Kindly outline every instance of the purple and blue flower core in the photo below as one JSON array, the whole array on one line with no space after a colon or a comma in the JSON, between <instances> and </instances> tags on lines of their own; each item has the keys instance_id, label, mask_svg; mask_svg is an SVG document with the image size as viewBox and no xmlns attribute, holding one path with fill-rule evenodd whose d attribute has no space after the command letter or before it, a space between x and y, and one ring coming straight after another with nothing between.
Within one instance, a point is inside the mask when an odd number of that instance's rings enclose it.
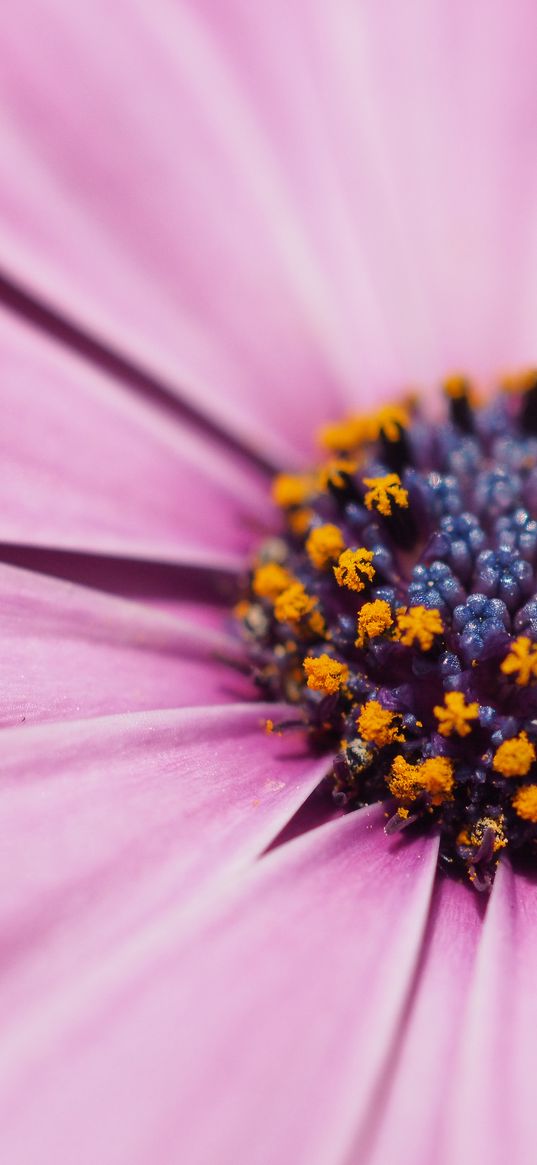
<instances>
[{"instance_id":1,"label":"purple and blue flower core","mask_svg":"<svg viewBox=\"0 0 537 1165\"><path fill-rule=\"evenodd\" d=\"M440 423L426 418L415 398L325 427L319 436L326 458L308 473L278 475L272 493L282 515L281 531L261 546L237 610L256 684L264 696L297 706L287 723L304 728L313 750L330 749L336 753L332 769L333 797L347 811L377 800L386 801L386 830L417 832L428 826L440 832L440 863L454 873L466 875L477 889L488 889L502 852L533 860L537 850L537 376L530 374L511 379L494 398L480 406L467 380L455 376L445 383L446 419Z\"/></svg>"}]
</instances>

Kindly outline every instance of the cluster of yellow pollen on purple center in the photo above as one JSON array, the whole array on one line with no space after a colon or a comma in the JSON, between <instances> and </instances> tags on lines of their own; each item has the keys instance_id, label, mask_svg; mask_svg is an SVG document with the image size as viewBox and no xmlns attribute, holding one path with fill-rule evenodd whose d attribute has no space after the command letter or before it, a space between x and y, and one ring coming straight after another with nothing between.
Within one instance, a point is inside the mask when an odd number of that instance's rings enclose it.
<instances>
[{"instance_id":1,"label":"cluster of yellow pollen on purple center","mask_svg":"<svg viewBox=\"0 0 537 1165\"><path fill-rule=\"evenodd\" d=\"M304 661L304 669L307 679L307 684L310 689L332 695L340 690L347 680L349 675L349 670L347 666L335 660L324 652L321 656L313 657L306 657Z\"/></svg>"},{"instance_id":2,"label":"cluster of yellow pollen on purple center","mask_svg":"<svg viewBox=\"0 0 537 1165\"><path fill-rule=\"evenodd\" d=\"M389 604L385 600L377 599L370 602L364 602L358 614L358 623L357 628L358 636L355 642L357 647L363 647L367 640L375 639L394 626L394 622Z\"/></svg>"},{"instance_id":3,"label":"cluster of yellow pollen on purple center","mask_svg":"<svg viewBox=\"0 0 537 1165\"><path fill-rule=\"evenodd\" d=\"M457 373L442 384L450 413L445 428L428 418L414 397L323 426L319 438L325 460L302 472L277 474L271 492L280 513L280 531L263 542L235 610L251 649L256 682L266 698L286 701L300 708L287 727L305 726L313 747L333 750L333 791L345 810L385 798L388 833L427 821L439 829L441 861L484 885L492 878L501 849L537 844L537 511L537 369L505 380L495 408L481 401L466 377ZM266 731L284 731L287 726L266 721Z\"/></svg>"},{"instance_id":4,"label":"cluster of yellow pollen on purple center","mask_svg":"<svg viewBox=\"0 0 537 1165\"><path fill-rule=\"evenodd\" d=\"M394 758L388 783L392 795L404 804L413 802L422 793L427 793L432 805L439 805L451 798L454 786L453 763L446 757L429 758L414 765L408 762L401 754Z\"/></svg>"},{"instance_id":5,"label":"cluster of yellow pollen on purple center","mask_svg":"<svg viewBox=\"0 0 537 1165\"><path fill-rule=\"evenodd\" d=\"M405 740L398 729L400 717L384 708L377 699L371 699L363 705L357 720L357 726L363 740L373 743L379 747L383 747L396 741Z\"/></svg>"},{"instance_id":6,"label":"cluster of yellow pollen on purple center","mask_svg":"<svg viewBox=\"0 0 537 1165\"><path fill-rule=\"evenodd\" d=\"M523 777L527 775L537 756L534 744L529 740L525 731L521 731L516 737L504 741L495 752L493 763L494 770L506 777Z\"/></svg>"},{"instance_id":7,"label":"cluster of yellow pollen on purple center","mask_svg":"<svg viewBox=\"0 0 537 1165\"><path fill-rule=\"evenodd\" d=\"M347 588L352 591L359 592L364 590L367 583L373 580L375 573L375 569L373 565L373 553L365 548L356 550L346 549L340 554L337 565L334 569L334 575L339 586Z\"/></svg>"}]
</instances>

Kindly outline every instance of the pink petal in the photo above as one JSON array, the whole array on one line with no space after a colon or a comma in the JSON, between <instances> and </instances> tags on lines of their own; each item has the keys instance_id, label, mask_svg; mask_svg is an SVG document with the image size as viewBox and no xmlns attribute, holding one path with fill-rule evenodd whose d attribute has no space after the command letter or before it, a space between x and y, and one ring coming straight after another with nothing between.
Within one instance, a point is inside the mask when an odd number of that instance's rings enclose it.
<instances>
[{"instance_id":1,"label":"pink petal","mask_svg":"<svg viewBox=\"0 0 537 1165\"><path fill-rule=\"evenodd\" d=\"M0 1052L6 1067L2 1117L6 1152L17 1164L30 1161L37 1145L44 1158L73 1156L82 1164L105 1159L108 1165L184 1160L194 1165L229 1165L248 1160L249 1165L335 1165L345 1159L350 1133L369 1111L405 1005L422 938L436 860L437 845L431 838L408 846L386 841L380 828L384 812L379 808L347 816L273 852L220 902L181 934L174 912L109 962L103 961L96 975L82 975L42 1005L40 1014L27 1013L22 1031L14 1022Z\"/></svg>"},{"instance_id":2,"label":"pink petal","mask_svg":"<svg viewBox=\"0 0 537 1165\"><path fill-rule=\"evenodd\" d=\"M218 895L231 871L240 871L266 847L327 770L329 759L313 759L301 742L266 735L261 726L268 713L286 717L286 707L259 705L154 712L104 718L64 725L3 730L1 791L2 841L0 864L4 871L0 893L2 1002L5 1020L11 1008L40 1014L45 996L83 978L91 966L98 971L103 961L166 910L173 909L176 917L198 911L205 896Z\"/></svg>"},{"instance_id":3,"label":"pink petal","mask_svg":"<svg viewBox=\"0 0 537 1165\"><path fill-rule=\"evenodd\" d=\"M104 373L93 371L87 363L5 314L0 314L0 350L2 357L2 422L0 440L0 541L178 563L182 562L239 569L247 552L272 513L264 481L238 465L230 452L227 456L155 407L145 403Z\"/></svg>"},{"instance_id":4,"label":"pink petal","mask_svg":"<svg viewBox=\"0 0 537 1165\"><path fill-rule=\"evenodd\" d=\"M480 0L470 6L460 0L431 5L421 0L409 6L390 0L386 3L338 7L334 19L325 19L321 27L336 51L328 64L331 81L345 90L352 119L361 99L372 113L368 127L375 181L384 185L385 220L399 219L399 246L393 249L389 226L384 237L385 262L379 253L379 276L388 296L393 288L391 319L397 328L397 305L401 305L400 330L406 329L407 353L419 343L420 323L429 367L464 367L480 376L495 376L506 365L535 358L535 337L524 336L519 317L531 270L528 251L536 226L536 170L533 146L537 101L532 45L537 31L536 8L527 0L508 10L501 0ZM409 296L422 312L413 319L404 305L405 265ZM356 32L360 52L352 52L351 30ZM378 226L371 245L383 248Z\"/></svg>"},{"instance_id":5,"label":"pink petal","mask_svg":"<svg viewBox=\"0 0 537 1165\"><path fill-rule=\"evenodd\" d=\"M438 1146L446 1118L446 1100L447 1082L456 1079L458 1053L467 1036L462 1021L475 964L475 957L482 926L483 902L470 887L448 878L439 878L435 887L424 949L398 1053L394 1054L383 1090L381 1105L369 1133L368 1142L356 1147L353 1161L360 1161L360 1165L385 1165L388 1161L401 1165L430 1165L438 1160ZM466 1161L462 1152L459 1161Z\"/></svg>"},{"instance_id":6,"label":"pink petal","mask_svg":"<svg viewBox=\"0 0 537 1165\"><path fill-rule=\"evenodd\" d=\"M537 899L535 879L514 874L508 862L503 862L495 881L485 923L467 1010L460 1017L460 1056L451 1081L445 1122L446 1134L442 1152L436 1157L441 1165L450 1165L454 1160L486 1161L488 1165L503 1165L507 1159L518 1165L532 1165L535 1160L535 1090L534 1086L535 1034L537 1027L537 1003L535 989L537 973Z\"/></svg>"},{"instance_id":7,"label":"pink petal","mask_svg":"<svg viewBox=\"0 0 537 1165\"><path fill-rule=\"evenodd\" d=\"M289 194L284 159L269 147L251 110L249 97L216 43L211 28L189 4L161 5L117 3L112 13L103 0L76 14L69 5L57 0L43 13L38 4L26 0L0 30L0 51L7 64L1 81L0 254L3 268L30 290L165 381L176 392L254 446L283 459L306 447L302 390L307 388L311 427L335 409L361 367L357 346L303 223L302 208Z\"/></svg>"},{"instance_id":8,"label":"pink petal","mask_svg":"<svg viewBox=\"0 0 537 1165\"><path fill-rule=\"evenodd\" d=\"M232 622L232 609L238 597L238 580L236 572L209 564L198 567L194 565L165 563L157 561L84 553L68 550L49 550L36 545L4 544L1 549L1 557L4 562L42 574L50 575L80 585L138 601L179 617L197 627L212 628L220 632Z\"/></svg>"},{"instance_id":9,"label":"pink petal","mask_svg":"<svg viewBox=\"0 0 537 1165\"><path fill-rule=\"evenodd\" d=\"M535 176L532 136L537 100L532 52L536 12L528 0L510 9L498 2L444 3L329 5L307 0L258 6L231 0L193 5L138 5L94 3L81 12L58 0L46 8L28 0L11 7L0 32L3 55L0 254L4 270L73 319L164 378L173 388L252 444L282 458L304 445L302 391L307 391L311 427L351 391L437 374L456 363L482 374L532 354Z\"/></svg>"},{"instance_id":10,"label":"pink petal","mask_svg":"<svg viewBox=\"0 0 537 1165\"><path fill-rule=\"evenodd\" d=\"M237 645L229 638L194 623L149 610L145 607L80 587L0 564L0 606L2 610L3 650L0 657L0 725L69 719L140 710L253 699L253 684L230 665L238 655ZM228 657L230 664L219 662L220 657Z\"/></svg>"}]
</instances>

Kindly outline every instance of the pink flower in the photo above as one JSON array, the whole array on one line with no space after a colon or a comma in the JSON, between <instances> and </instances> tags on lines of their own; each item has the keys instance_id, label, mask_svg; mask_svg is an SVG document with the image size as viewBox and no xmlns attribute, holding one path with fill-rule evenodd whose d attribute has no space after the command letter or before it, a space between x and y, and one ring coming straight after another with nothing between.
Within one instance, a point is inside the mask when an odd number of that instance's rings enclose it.
<instances>
[{"instance_id":1,"label":"pink flower","mask_svg":"<svg viewBox=\"0 0 537 1165\"><path fill-rule=\"evenodd\" d=\"M485 381L500 369L535 359L536 231L534 8L491 3L239 2L74 4L18 0L0 24L0 219L2 395L0 521L3 628L2 919L0 1085L2 1158L10 1164L145 1165L184 1161L189 1165L382 1165L533 1162L533 1058L536 1026L537 912L534 882L502 863L488 904L454 881L437 879L434 836L403 846L384 837L382 806L328 819L318 785L327 763L312 758L299 738L264 736L259 722L286 711L255 702L247 677L220 660L240 652L225 623L234 580L259 537L272 526L266 468L305 463L317 425L366 400L461 367Z\"/></svg>"}]
</instances>

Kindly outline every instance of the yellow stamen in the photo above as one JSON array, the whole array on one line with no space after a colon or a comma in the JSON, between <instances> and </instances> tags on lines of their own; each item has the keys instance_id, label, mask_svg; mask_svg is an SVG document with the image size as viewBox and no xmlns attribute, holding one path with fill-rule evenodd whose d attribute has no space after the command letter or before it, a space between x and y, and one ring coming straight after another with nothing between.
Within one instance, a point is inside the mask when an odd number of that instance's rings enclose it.
<instances>
[{"instance_id":1,"label":"yellow stamen","mask_svg":"<svg viewBox=\"0 0 537 1165\"><path fill-rule=\"evenodd\" d=\"M388 786L393 796L404 802L414 801L421 792L428 792L432 805L440 805L445 801L451 799L454 783L452 762L447 757L440 757L430 758L416 765L409 764L403 756L399 754L393 761Z\"/></svg>"},{"instance_id":2,"label":"yellow stamen","mask_svg":"<svg viewBox=\"0 0 537 1165\"><path fill-rule=\"evenodd\" d=\"M398 441L401 430L406 428L410 422L408 410L401 405L392 404L392 405L383 406L372 418L372 425L375 431L374 439L378 439L382 432L388 441L393 442Z\"/></svg>"},{"instance_id":3,"label":"yellow stamen","mask_svg":"<svg viewBox=\"0 0 537 1165\"><path fill-rule=\"evenodd\" d=\"M519 817L533 823L537 823L537 784L530 784L520 788L515 795L512 802L514 808Z\"/></svg>"},{"instance_id":4,"label":"yellow stamen","mask_svg":"<svg viewBox=\"0 0 537 1165\"><path fill-rule=\"evenodd\" d=\"M297 624L316 609L317 600L308 594L302 583L294 582L276 598L274 606L275 617L279 622L293 624Z\"/></svg>"},{"instance_id":5,"label":"yellow stamen","mask_svg":"<svg viewBox=\"0 0 537 1165\"><path fill-rule=\"evenodd\" d=\"M404 508L408 508L408 491L403 488L398 474L392 473L381 477L363 479L364 483L368 488L364 498L366 507L370 510L375 509L384 516L390 516L392 512L392 504Z\"/></svg>"},{"instance_id":6,"label":"yellow stamen","mask_svg":"<svg viewBox=\"0 0 537 1165\"><path fill-rule=\"evenodd\" d=\"M319 432L319 442L325 448L335 453L347 453L357 448L369 439L370 428L368 416L351 415L341 421L323 426Z\"/></svg>"},{"instance_id":7,"label":"yellow stamen","mask_svg":"<svg viewBox=\"0 0 537 1165\"><path fill-rule=\"evenodd\" d=\"M440 734L447 737L455 733L462 737L467 736L472 731L472 726L469 722L477 719L479 715L479 705L476 701L467 705L464 695L460 692L448 692L445 697L444 706L435 706L433 710L435 715L439 722L438 730Z\"/></svg>"},{"instance_id":8,"label":"yellow stamen","mask_svg":"<svg viewBox=\"0 0 537 1165\"><path fill-rule=\"evenodd\" d=\"M461 831L457 837L457 844L461 845L479 847L482 843L486 831L491 830L493 834L493 852L495 853L507 846L508 840L504 831L505 818L502 813L498 819L486 816L478 820L470 833L466 829Z\"/></svg>"},{"instance_id":9,"label":"yellow stamen","mask_svg":"<svg viewBox=\"0 0 537 1165\"><path fill-rule=\"evenodd\" d=\"M466 377L461 374L453 374L444 380L443 387L445 394L451 399L460 399L468 394L469 385Z\"/></svg>"},{"instance_id":10,"label":"yellow stamen","mask_svg":"<svg viewBox=\"0 0 537 1165\"><path fill-rule=\"evenodd\" d=\"M500 384L503 391L509 394L522 394L529 390L537 381L537 369L531 367L517 372L506 373L502 376Z\"/></svg>"},{"instance_id":11,"label":"yellow stamen","mask_svg":"<svg viewBox=\"0 0 537 1165\"><path fill-rule=\"evenodd\" d=\"M347 549L339 556L338 565L333 569L338 584L356 592L362 591L365 587L367 581L371 582L375 574L375 569L372 564L374 553L364 548L356 550Z\"/></svg>"},{"instance_id":12,"label":"yellow stamen","mask_svg":"<svg viewBox=\"0 0 537 1165\"><path fill-rule=\"evenodd\" d=\"M343 459L339 459L328 463L321 468L318 475L317 486L320 491L325 492L331 487L342 490L345 487L347 478L352 476L356 473L357 467L356 461Z\"/></svg>"},{"instance_id":13,"label":"yellow stamen","mask_svg":"<svg viewBox=\"0 0 537 1165\"><path fill-rule=\"evenodd\" d=\"M503 742L496 751L493 761L493 769L506 777L526 776L536 758L535 746L530 742L526 733L522 731L515 737Z\"/></svg>"},{"instance_id":14,"label":"yellow stamen","mask_svg":"<svg viewBox=\"0 0 537 1165\"><path fill-rule=\"evenodd\" d=\"M501 672L506 675L516 675L516 685L524 686L528 685L531 679L537 679L537 647L528 636L519 636L512 644L509 652L500 666Z\"/></svg>"},{"instance_id":15,"label":"yellow stamen","mask_svg":"<svg viewBox=\"0 0 537 1165\"><path fill-rule=\"evenodd\" d=\"M296 506L301 506L308 498L313 491L314 485L311 474L292 474L280 473L274 479L272 485L272 497L277 506L285 509Z\"/></svg>"},{"instance_id":16,"label":"yellow stamen","mask_svg":"<svg viewBox=\"0 0 537 1165\"><path fill-rule=\"evenodd\" d=\"M402 404L389 404L370 414L360 414L350 415L341 422L327 425L320 430L319 437L320 443L326 448L335 453L347 453L357 449L363 445L377 440L382 433L392 442L397 440L402 429L409 425L409 412Z\"/></svg>"},{"instance_id":17,"label":"yellow stamen","mask_svg":"<svg viewBox=\"0 0 537 1165\"><path fill-rule=\"evenodd\" d=\"M252 583L252 588L255 594L261 598L266 598L273 601L289 587L294 582L292 574L278 563L268 563L259 567L254 571Z\"/></svg>"},{"instance_id":18,"label":"yellow stamen","mask_svg":"<svg viewBox=\"0 0 537 1165\"><path fill-rule=\"evenodd\" d=\"M316 635L322 636L326 639L331 639L331 633L326 631L326 625L323 617L319 610L314 609L309 619L308 624L309 629Z\"/></svg>"},{"instance_id":19,"label":"yellow stamen","mask_svg":"<svg viewBox=\"0 0 537 1165\"><path fill-rule=\"evenodd\" d=\"M433 644L435 635L441 635L444 630L441 616L439 610L435 608L429 609L419 605L406 609L401 607L397 612L397 637L405 646L412 646L416 641L424 651L430 650Z\"/></svg>"},{"instance_id":20,"label":"yellow stamen","mask_svg":"<svg viewBox=\"0 0 537 1165\"><path fill-rule=\"evenodd\" d=\"M372 699L363 705L357 721L357 726L362 739L375 743L379 748L397 741L405 739L398 731L398 725L399 717L382 706L379 701Z\"/></svg>"},{"instance_id":21,"label":"yellow stamen","mask_svg":"<svg viewBox=\"0 0 537 1165\"><path fill-rule=\"evenodd\" d=\"M355 642L357 647L363 647L367 639L372 639L378 637L391 627L394 622L389 604L384 600L376 600L364 603L358 614L358 637Z\"/></svg>"},{"instance_id":22,"label":"yellow stamen","mask_svg":"<svg viewBox=\"0 0 537 1165\"><path fill-rule=\"evenodd\" d=\"M347 681L349 674L349 668L325 653L317 657L306 657L303 664L307 679L307 686L311 689L323 692L328 695L336 694Z\"/></svg>"},{"instance_id":23,"label":"yellow stamen","mask_svg":"<svg viewBox=\"0 0 537 1165\"><path fill-rule=\"evenodd\" d=\"M313 565L318 569L326 568L332 562L337 560L344 549L345 543L341 530L334 524L326 524L312 529L306 542L306 550Z\"/></svg>"},{"instance_id":24,"label":"yellow stamen","mask_svg":"<svg viewBox=\"0 0 537 1165\"><path fill-rule=\"evenodd\" d=\"M313 511L308 507L301 506L288 511L287 517L287 521L292 533L299 537L305 535L310 528L314 515Z\"/></svg>"}]
</instances>

